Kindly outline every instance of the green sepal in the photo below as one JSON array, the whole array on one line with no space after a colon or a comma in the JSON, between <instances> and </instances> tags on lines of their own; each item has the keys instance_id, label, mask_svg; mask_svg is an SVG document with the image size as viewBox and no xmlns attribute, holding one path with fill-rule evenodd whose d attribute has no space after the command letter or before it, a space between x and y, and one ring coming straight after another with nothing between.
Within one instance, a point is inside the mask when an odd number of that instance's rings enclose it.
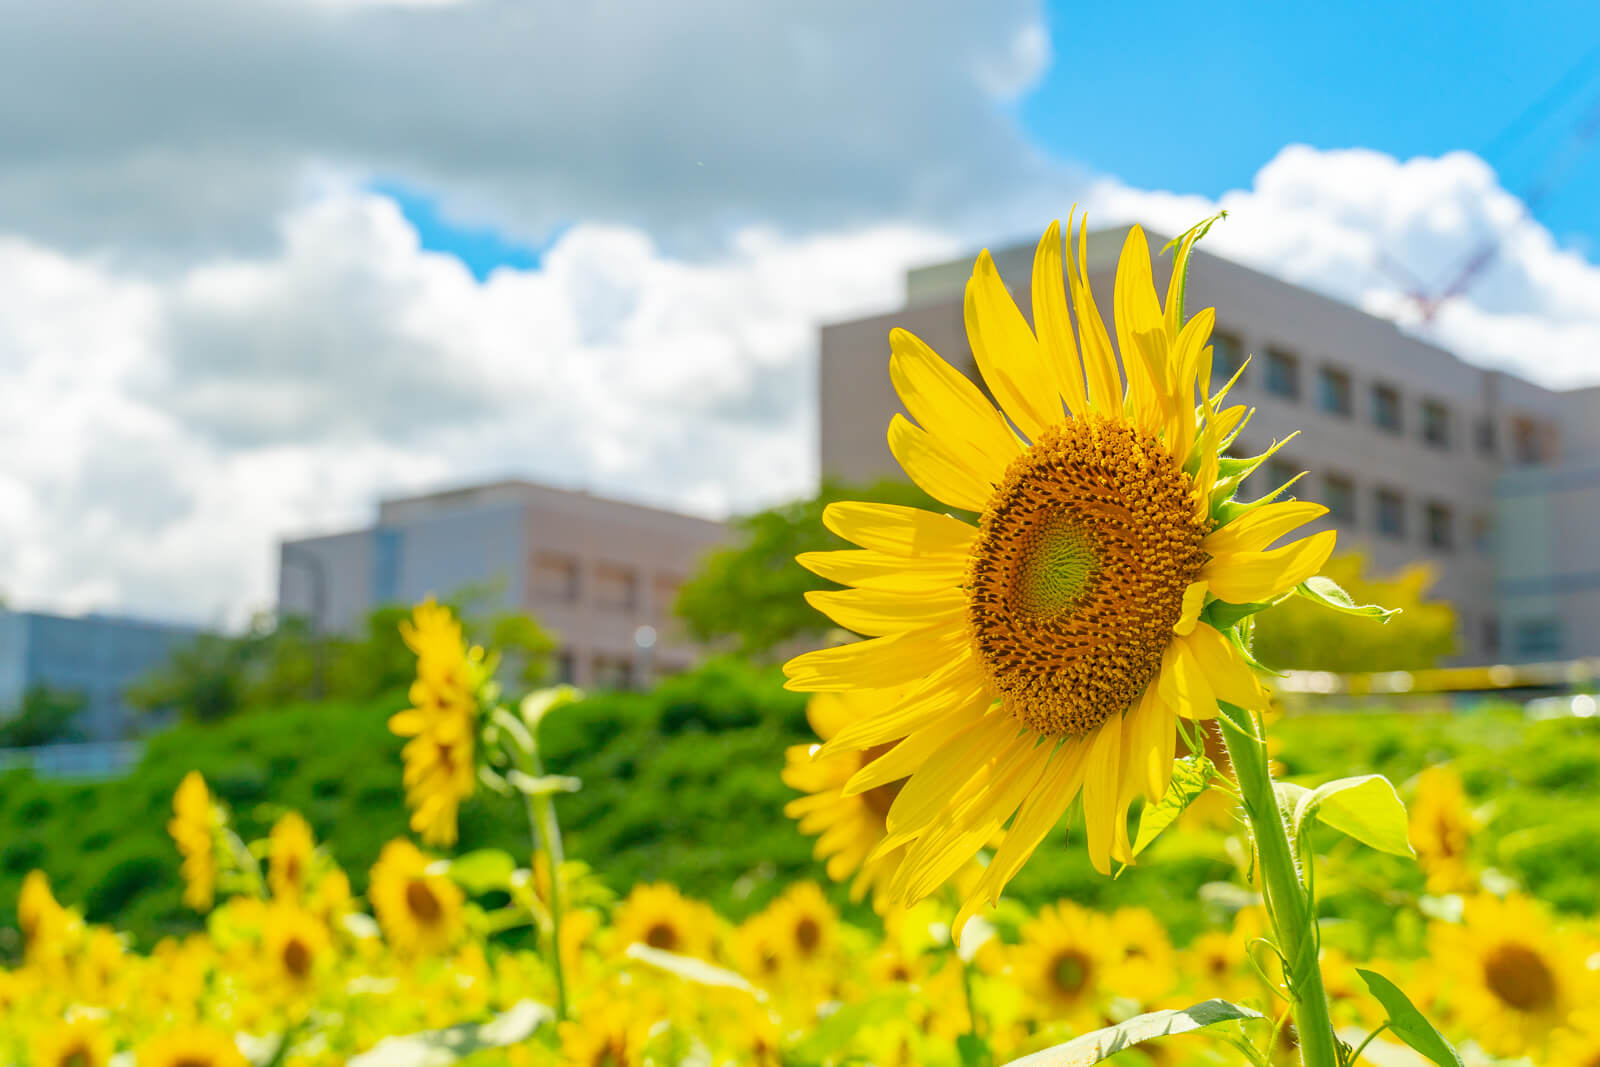
<instances>
[{"instance_id":1,"label":"green sepal","mask_svg":"<svg viewBox=\"0 0 1600 1067\"><path fill-rule=\"evenodd\" d=\"M1383 1005L1387 1013L1389 1029L1407 1045L1439 1067L1463 1067L1463 1060L1453 1047L1413 1004L1403 991L1387 978L1370 970L1356 968L1372 995Z\"/></svg>"},{"instance_id":2,"label":"green sepal","mask_svg":"<svg viewBox=\"0 0 1600 1067\"><path fill-rule=\"evenodd\" d=\"M1277 601L1255 602L1244 604L1234 604L1219 600L1212 600L1201 611L1200 620L1221 631L1229 630L1243 620L1273 605Z\"/></svg>"},{"instance_id":3,"label":"green sepal","mask_svg":"<svg viewBox=\"0 0 1600 1067\"><path fill-rule=\"evenodd\" d=\"M1395 615L1401 613L1401 609L1386 608L1376 604L1359 605L1332 579L1320 575L1309 578L1295 587L1294 593L1330 609L1346 614L1376 619L1381 622L1386 622Z\"/></svg>"}]
</instances>

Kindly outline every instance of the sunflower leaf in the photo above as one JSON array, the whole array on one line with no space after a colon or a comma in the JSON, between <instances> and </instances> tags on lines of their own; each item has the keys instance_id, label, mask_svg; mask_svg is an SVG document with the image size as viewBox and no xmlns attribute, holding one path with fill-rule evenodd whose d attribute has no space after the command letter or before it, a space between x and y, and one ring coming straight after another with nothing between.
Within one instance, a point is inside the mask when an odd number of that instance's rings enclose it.
<instances>
[{"instance_id":1,"label":"sunflower leaf","mask_svg":"<svg viewBox=\"0 0 1600 1067\"><path fill-rule=\"evenodd\" d=\"M1408 839L1408 822L1405 807L1391 783L1381 775L1366 775L1335 780L1297 796L1291 822L1297 833L1306 820L1314 816L1327 825L1371 847L1391 854L1409 857L1416 855Z\"/></svg>"},{"instance_id":2,"label":"sunflower leaf","mask_svg":"<svg viewBox=\"0 0 1600 1067\"><path fill-rule=\"evenodd\" d=\"M554 1012L547 1006L532 1000L522 1000L487 1022L462 1024L442 1029L384 1038L368 1051L348 1060L349 1067L442 1067L455 1062L476 1051L503 1047L524 1041L545 1023L554 1019Z\"/></svg>"},{"instance_id":3,"label":"sunflower leaf","mask_svg":"<svg viewBox=\"0 0 1600 1067\"><path fill-rule=\"evenodd\" d=\"M625 953L627 957L675 975L680 978L704 986L733 989L749 993L763 1000L764 995L739 974L696 958L672 953L637 942L628 946Z\"/></svg>"},{"instance_id":4,"label":"sunflower leaf","mask_svg":"<svg viewBox=\"0 0 1600 1067\"><path fill-rule=\"evenodd\" d=\"M1183 757L1175 762L1171 783L1159 803L1145 806L1141 814L1133 851L1136 857L1184 812L1209 786L1212 780L1219 776L1216 766L1202 754Z\"/></svg>"},{"instance_id":5,"label":"sunflower leaf","mask_svg":"<svg viewBox=\"0 0 1600 1067\"><path fill-rule=\"evenodd\" d=\"M1376 619L1384 623L1402 610L1386 608L1376 604L1357 604L1349 594L1330 578L1318 575L1301 582L1293 592L1332 610L1351 615Z\"/></svg>"},{"instance_id":6,"label":"sunflower leaf","mask_svg":"<svg viewBox=\"0 0 1600 1067\"><path fill-rule=\"evenodd\" d=\"M1370 970L1356 968L1358 973L1372 994L1387 1011L1390 1030L1407 1045L1440 1067L1462 1067L1462 1059L1452 1046L1413 1004L1403 991L1387 978Z\"/></svg>"},{"instance_id":7,"label":"sunflower leaf","mask_svg":"<svg viewBox=\"0 0 1600 1067\"><path fill-rule=\"evenodd\" d=\"M449 861L447 872L448 876L471 894L477 895L496 890L507 889L516 870L516 862L510 854L502 850L492 849L482 849L463 854Z\"/></svg>"},{"instance_id":8,"label":"sunflower leaf","mask_svg":"<svg viewBox=\"0 0 1600 1067\"><path fill-rule=\"evenodd\" d=\"M1155 1011L1135 1016L1116 1025L1087 1033L1072 1040L1009 1062L1005 1067L1085 1067L1102 1061L1129 1047L1157 1038L1194 1031L1228 1021L1261 1018L1258 1013L1249 1008L1214 998L1183 1009Z\"/></svg>"},{"instance_id":9,"label":"sunflower leaf","mask_svg":"<svg viewBox=\"0 0 1600 1067\"><path fill-rule=\"evenodd\" d=\"M909 991L902 989L888 992L844 1005L826 1017L804 1038L791 1049L783 1062L799 1065L817 1065L829 1061L864 1027L904 1018L911 995Z\"/></svg>"}]
</instances>

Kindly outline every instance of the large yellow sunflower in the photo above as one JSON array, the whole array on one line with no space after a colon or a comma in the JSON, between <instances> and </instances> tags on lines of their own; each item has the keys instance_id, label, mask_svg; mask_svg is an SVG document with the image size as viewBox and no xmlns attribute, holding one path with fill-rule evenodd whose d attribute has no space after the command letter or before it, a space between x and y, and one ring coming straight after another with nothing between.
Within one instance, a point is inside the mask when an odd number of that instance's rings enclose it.
<instances>
[{"instance_id":1,"label":"large yellow sunflower","mask_svg":"<svg viewBox=\"0 0 1600 1067\"><path fill-rule=\"evenodd\" d=\"M330 939L326 926L317 916L295 905L280 903L272 907L267 917L262 936L263 955L259 969L268 995L277 1002L297 1002L314 990L318 973L328 962Z\"/></svg>"},{"instance_id":2,"label":"large yellow sunflower","mask_svg":"<svg viewBox=\"0 0 1600 1067\"><path fill-rule=\"evenodd\" d=\"M428 859L409 841L397 838L385 845L371 872L369 895L380 926L398 953L407 954L439 955L449 950L464 931L462 891L446 877L428 873Z\"/></svg>"},{"instance_id":3,"label":"large yellow sunflower","mask_svg":"<svg viewBox=\"0 0 1600 1067\"><path fill-rule=\"evenodd\" d=\"M199 771L190 771L181 782L174 795L174 818L168 822L168 829L182 856L181 872L184 882L183 903L199 912L209 910L214 902L216 872L215 839L217 820L210 793Z\"/></svg>"},{"instance_id":4,"label":"large yellow sunflower","mask_svg":"<svg viewBox=\"0 0 1600 1067\"><path fill-rule=\"evenodd\" d=\"M414 607L413 618L400 624L402 637L417 657L417 674L409 692L412 706L390 717L389 729L398 736L410 738L402 750L403 777L413 830L428 844L452 845L457 839L457 814L460 803L472 795L476 787L475 749L479 694L491 671L480 647L467 647L460 624L448 608L429 599Z\"/></svg>"},{"instance_id":5,"label":"large yellow sunflower","mask_svg":"<svg viewBox=\"0 0 1600 1067\"><path fill-rule=\"evenodd\" d=\"M897 414L889 426L889 446L914 482L950 507L979 515L976 525L955 516L881 504L835 503L823 522L860 549L801 555L802 565L851 589L807 594L810 602L840 625L872 639L804 654L786 664L789 688L811 692L906 689L904 696L838 732L822 749L824 755L896 743L852 778L845 791L856 794L910 776L889 810L880 855L905 847L890 893L907 902L926 896L1009 822L1003 841L958 917L958 928L985 901L991 902L1081 793L1091 859L1102 873L1133 859L1125 818L1135 798L1159 799L1170 781L1178 718L1212 717L1220 700L1253 709L1265 700L1233 630L1238 618L1316 574L1334 547L1331 530L1272 549L1273 542L1326 512L1320 505L1268 498L1246 505L1232 500L1238 484L1264 457L1241 461L1220 457L1248 415L1210 392L1210 308L1182 323L1180 290L1194 234L1180 244L1164 309L1153 285L1148 247L1139 228L1130 230L1116 276L1114 321L1121 361L1088 289L1085 240L1066 272L1077 313L1077 343L1069 316L1060 229L1053 223L1037 247L1031 329L985 251L966 289L965 325L978 366L1001 411L970 381L903 329L891 332L890 377L915 423Z\"/></svg>"},{"instance_id":6,"label":"large yellow sunflower","mask_svg":"<svg viewBox=\"0 0 1600 1067\"><path fill-rule=\"evenodd\" d=\"M1107 990L1107 973L1116 961L1110 946L1113 938L1107 918L1066 901L1042 909L1020 932L1020 942L1012 951L1012 975L1027 1004L1043 1018L1081 1025L1096 1020L1100 1000Z\"/></svg>"},{"instance_id":7,"label":"large yellow sunflower","mask_svg":"<svg viewBox=\"0 0 1600 1067\"><path fill-rule=\"evenodd\" d=\"M674 886L662 884L636 886L619 906L614 922L614 933L619 949L635 942L680 955L710 959L717 918L707 905L684 897Z\"/></svg>"},{"instance_id":8,"label":"large yellow sunflower","mask_svg":"<svg viewBox=\"0 0 1600 1067\"><path fill-rule=\"evenodd\" d=\"M1584 969L1584 953L1563 940L1532 900L1524 897L1496 898L1483 894L1467 901L1462 925L1435 924L1429 943L1440 986L1454 1013L1489 1052L1511 1058L1543 1050L1552 1032L1567 1023L1575 1010L1594 1003L1586 984L1594 980Z\"/></svg>"}]
</instances>

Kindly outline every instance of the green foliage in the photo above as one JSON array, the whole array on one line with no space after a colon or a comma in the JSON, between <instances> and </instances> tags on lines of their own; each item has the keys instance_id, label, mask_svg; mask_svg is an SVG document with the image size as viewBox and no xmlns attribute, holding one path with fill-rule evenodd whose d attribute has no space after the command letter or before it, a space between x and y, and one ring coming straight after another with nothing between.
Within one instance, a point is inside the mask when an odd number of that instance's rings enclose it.
<instances>
[{"instance_id":1,"label":"green foliage","mask_svg":"<svg viewBox=\"0 0 1600 1067\"><path fill-rule=\"evenodd\" d=\"M75 721L86 705L86 700L82 694L71 691L58 691L41 685L28 689L18 707L0 721L0 747L30 747L82 740L83 736Z\"/></svg>"},{"instance_id":2,"label":"green foliage","mask_svg":"<svg viewBox=\"0 0 1600 1067\"><path fill-rule=\"evenodd\" d=\"M1388 578L1367 577L1365 556L1357 552L1331 558L1322 573L1345 591L1354 605L1376 605L1401 611L1381 624L1355 610L1333 610L1304 596L1293 596L1257 614L1253 652L1260 662L1275 669L1321 670L1339 672L1414 670L1432 667L1455 652L1456 615L1450 603L1424 599L1435 575L1426 564L1415 564Z\"/></svg>"},{"instance_id":3,"label":"green foliage","mask_svg":"<svg viewBox=\"0 0 1600 1067\"><path fill-rule=\"evenodd\" d=\"M942 512L947 510L909 482L886 480L867 486L851 486L826 481L816 497L776 507L734 520L738 544L709 553L697 574L682 586L675 609L694 640L710 644L729 643L742 655L763 655L792 640L819 637L832 625L804 601L804 592L838 587L809 573L794 561L801 552L853 547L823 527L822 514L828 503L858 500L927 508Z\"/></svg>"}]
</instances>

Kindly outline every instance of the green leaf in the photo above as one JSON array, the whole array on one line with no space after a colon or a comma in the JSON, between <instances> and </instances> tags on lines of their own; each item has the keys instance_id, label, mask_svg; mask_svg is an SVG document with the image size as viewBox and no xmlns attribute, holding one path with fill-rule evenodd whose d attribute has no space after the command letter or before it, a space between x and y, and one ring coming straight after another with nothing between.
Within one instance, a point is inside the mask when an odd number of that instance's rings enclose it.
<instances>
[{"instance_id":1,"label":"green leaf","mask_svg":"<svg viewBox=\"0 0 1600 1067\"><path fill-rule=\"evenodd\" d=\"M546 795L560 793L575 793L581 789L581 780L573 776L551 775L531 776L517 769L510 769L505 776L508 783L519 791L529 796Z\"/></svg>"},{"instance_id":2,"label":"green leaf","mask_svg":"<svg viewBox=\"0 0 1600 1067\"><path fill-rule=\"evenodd\" d=\"M1410 1047L1440 1067L1463 1067L1461 1058L1453 1047L1412 1003L1403 991L1387 978L1370 970L1356 968L1358 973L1372 994L1386 1009L1390 1030Z\"/></svg>"},{"instance_id":3,"label":"green leaf","mask_svg":"<svg viewBox=\"0 0 1600 1067\"><path fill-rule=\"evenodd\" d=\"M1346 614L1378 619L1381 623L1400 613L1400 609L1389 609L1376 604L1358 605L1349 594L1331 579L1324 576L1315 576L1302 582L1295 588L1294 592L1327 608Z\"/></svg>"},{"instance_id":4,"label":"green leaf","mask_svg":"<svg viewBox=\"0 0 1600 1067\"><path fill-rule=\"evenodd\" d=\"M508 888L517 865L512 856L503 850L485 849L469 852L455 858L449 862L447 874L470 894L477 895L496 890L504 890Z\"/></svg>"},{"instance_id":5,"label":"green leaf","mask_svg":"<svg viewBox=\"0 0 1600 1067\"><path fill-rule=\"evenodd\" d=\"M799 1065L813 1065L832 1060L863 1028L903 1018L912 995L908 990L898 989L844 1005L822 1020L813 1031L793 1047L784 1062Z\"/></svg>"},{"instance_id":6,"label":"green leaf","mask_svg":"<svg viewBox=\"0 0 1600 1067\"><path fill-rule=\"evenodd\" d=\"M1218 773L1213 763L1202 754L1183 758L1176 761L1168 790L1157 805L1144 807L1132 851L1136 857L1182 814L1184 810L1205 791Z\"/></svg>"},{"instance_id":7,"label":"green leaf","mask_svg":"<svg viewBox=\"0 0 1600 1067\"><path fill-rule=\"evenodd\" d=\"M964 1033L957 1038L957 1049L963 1067L985 1067L992 1062L988 1044L981 1036L971 1033Z\"/></svg>"},{"instance_id":8,"label":"green leaf","mask_svg":"<svg viewBox=\"0 0 1600 1067\"><path fill-rule=\"evenodd\" d=\"M1051 1047L1010 1062L1006 1067L1083 1067L1100 1062L1127 1048L1156 1038L1190 1032L1232 1020L1260 1018L1252 1009L1214 998L1180 1010L1162 1010L1134 1016L1117 1025L1090 1032L1065 1043Z\"/></svg>"},{"instance_id":9,"label":"green leaf","mask_svg":"<svg viewBox=\"0 0 1600 1067\"><path fill-rule=\"evenodd\" d=\"M504 1047L524 1041L543 1024L554 1019L554 1014L547 1005L524 999L489 1021L477 1024L466 1023L443 1029L385 1038L368 1051L347 1060L348 1067L444 1067L480 1050Z\"/></svg>"},{"instance_id":10,"label":"green leaf","mask_svg":"<svg viewBox=\"0 0 1600 1067\"><path fill-rule=\"evenodd\" d=\"M764 995L739 974L696 958L671 953L640 943L634 943L627 946L626 955L630 958L675 975L683 979L700 985L744 991L763 999Z\"/></svg>"},{"instance_id":11,"label":"green leaf","mask_svg":"<svg viewBox=\"0 0 1600 1067\"><path fill-rule=\"evenodd\" d=\"M1336 780L1299 795L1291 817L1293 826L1298 834L1305 820L1313 815L1325 824L1371 847L1391 854L1410 857L1415 855L1408 838L1408 823L1405 808L1392 784L1381 775L1367 775Z\"/></svg>"}]
</instances>

